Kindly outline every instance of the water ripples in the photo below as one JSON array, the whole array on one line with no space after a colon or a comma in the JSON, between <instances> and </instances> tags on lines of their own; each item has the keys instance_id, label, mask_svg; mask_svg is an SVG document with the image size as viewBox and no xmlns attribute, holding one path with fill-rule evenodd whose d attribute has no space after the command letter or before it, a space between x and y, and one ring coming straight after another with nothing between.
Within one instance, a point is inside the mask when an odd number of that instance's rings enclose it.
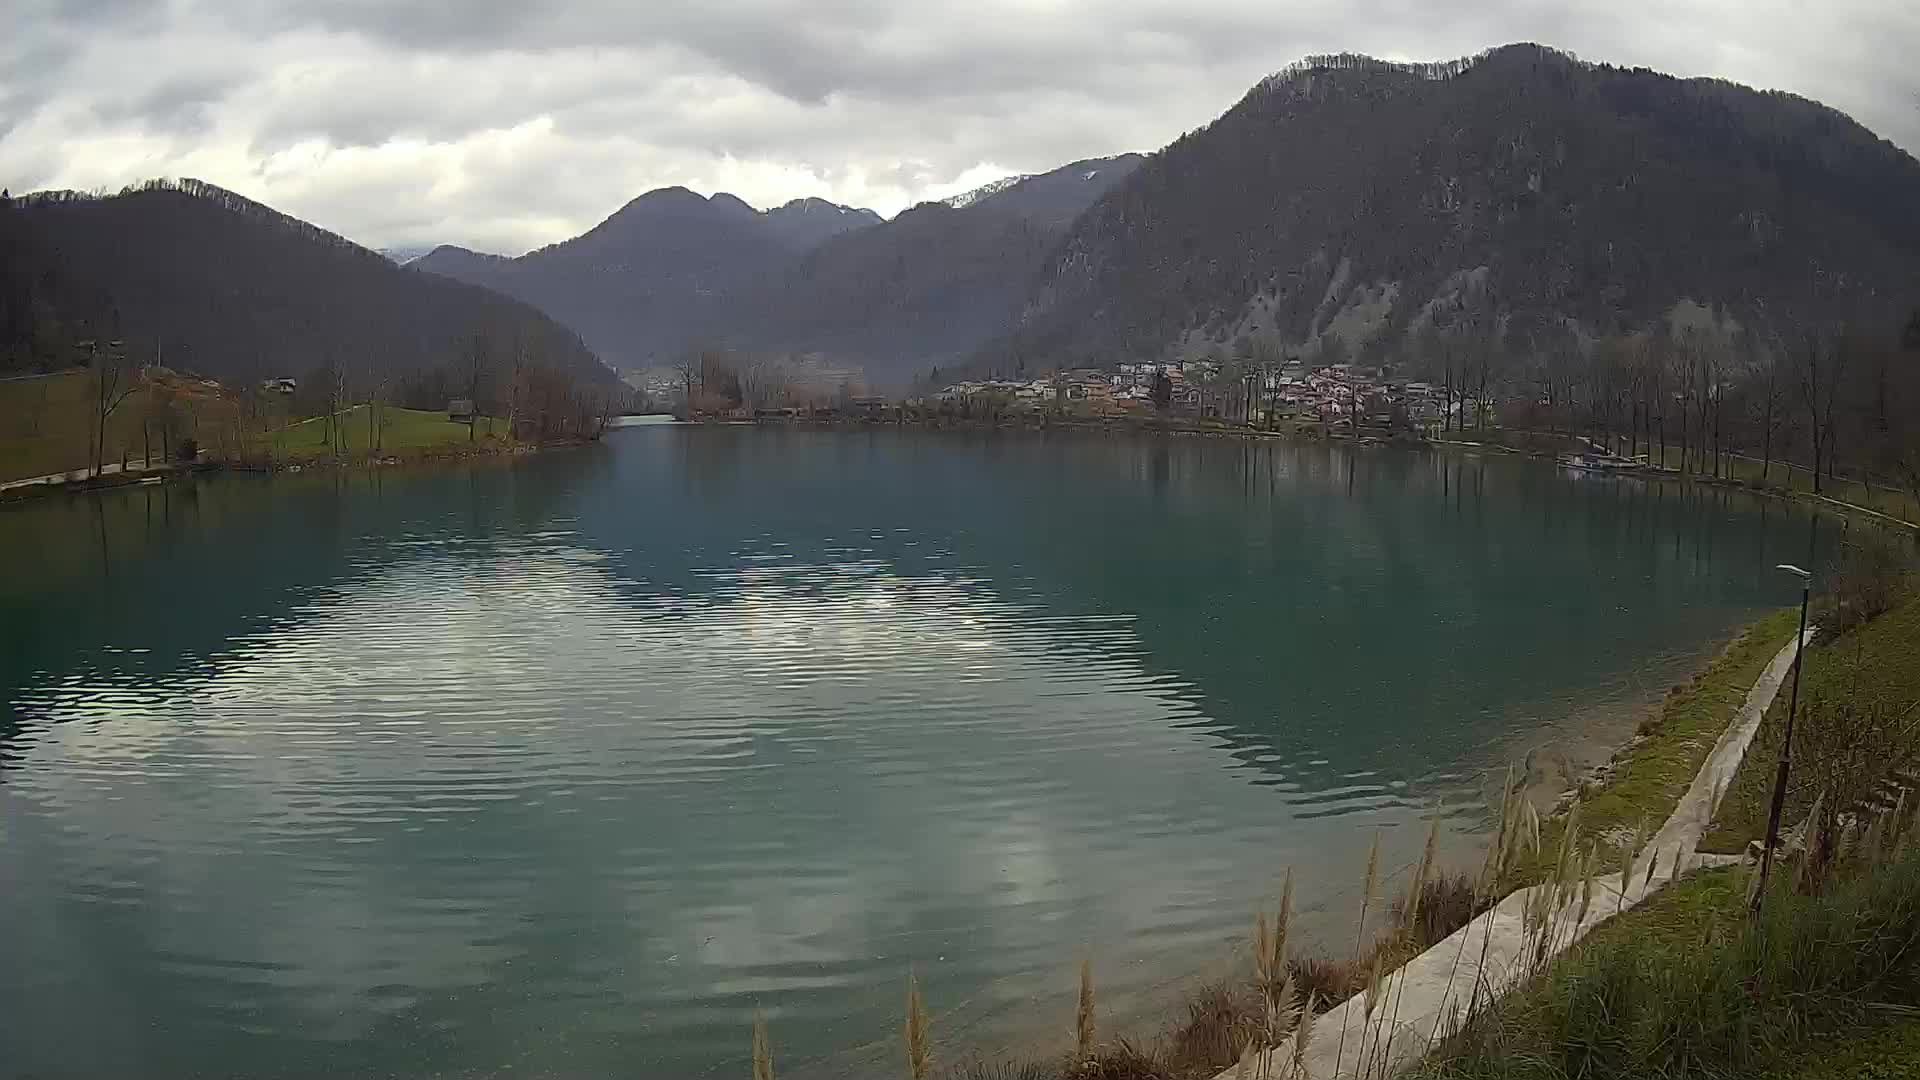
<instances>
[{"instance_id":1,"label":"water ripples","mask_svg":"<svg viewBox=\"0 0 1920 1080\"><path fill-rule=\"evenodd\" d=\"M1631 673L1656 649L1626 636L1657 630L1668 645L1708 632L1672 614L1692 601L1732 604L1710 547L1762 566L1731 530L1684 549L1663 531L1692 508L1595 504L1591 492L1470 503L1456 478L1424 496L1412 479L1375 503L1272 494L1148 443L1049 448L1047 462L900 443L842 473L850 441L797 444L672 430L616 463L640 471L566 504L564 465L519 488L507 472L308 502L279 485L228 535L318 561L312 573L266 565L190 646L168 649L182 580L209 583L193 602L221 602L226 545L190 542L114 566L66 651L33 651L11 671L0 746L0 1075L742 1075L751 1013L768 1013L790 1078L891 1073L902 981L917 969L948 1045L1001 1043L1067 1031L1074 968L1093 951L1107 1025L1226 958L1253 905L1299 866L1302 939L1340 932L1366 854L1362 826L1380 827L1393 869L1418 851L1417 817L1438 795L1468 805L1494 740L1537 728L1540 691L1596 666ZM1610 574L1604 602L1536 596L1587 558ZM0 592L51 619L66 595ZM1187 479L1157 485L1156 454ZM913 531L847 523L913 520Z\"/></svg>"},{"instance_id":2,"label":"water ripples","mask_svg":"<svg viewBox=\"0 0 1920 1080\"><path fill-rule=\"evenodd\" d=\"M9 879L38 881L0 905L54 932L31 950L47 961L83 947L67 911L110 907L122 940L100 967L161 994L135 1010L242 1062L296 1029L331 1046L327 1060L370 1065L386 1039L422 1040L483 1069L502 1039L567 1008L569 1030L594 1032L579 1061L653 1061L663 1075L704 1075L752 1006L781 1018L798 1076L888 1029L894 984L909 963L942 991L950 1020L971 1027L1006 1011L1001 980L1021 986L1070 962L1071 943L1098 932L1125 963L1220 947L1273 865L1259 838L1273 795L1231 780L1189 685L1146 666L1127 617L1064 617L998 596L966 574L904 579L873 559L810 565L776 553L706 574L703 594L662 593L610 575L563 530L483 547L413 537L395 542L362 572L169 678L116 679L111 664L25 688L13 704L31 723L15 740L2 859ZM1356 784L1333 800L1364 806L1381 794Z\"/></svg>"}]
</instances>

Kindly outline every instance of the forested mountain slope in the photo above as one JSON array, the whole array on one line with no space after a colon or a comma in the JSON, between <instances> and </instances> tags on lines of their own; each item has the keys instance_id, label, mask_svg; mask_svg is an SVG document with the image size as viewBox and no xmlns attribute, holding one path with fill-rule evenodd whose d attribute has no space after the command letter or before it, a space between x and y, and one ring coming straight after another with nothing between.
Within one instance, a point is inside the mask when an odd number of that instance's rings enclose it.
<instances>
[{"instance_id":1,"label":"forested mountain slope","mask_svg":"<svg viewBox=\"0 0 1920 1080\"><path fill-rule=\"evenodd\" d=\"M1466 310L1521 350L1648 325L1686 298L1742 323L1777 333L1811 318L1886 321L1910 308L1920 286L1920 162L1832 109L1789 95L1583 63L1547 49L1522 44L1449 65L1395 65L1353 56L1314 58L1267 79L1221 118L1153 155L1075 224L1040 276L1015 333L977 354L980 366L995 369L1159 357L1265 341L1312 350L1337 337L1339 352L1391 356L1417 352L1424 327L1452 328Z\"/></svg>"},{"instance_id":2,"label":"forested mountain slope","mask_svg":"<svg viewBox=\"0 0 1920 1080\"><path fill-rule=\"evenodd\" d=\"M920 369L966 356L1007 330L1052 247L1071 220L1123 179L1141 160L1137 154L1082 162L997 186L960 208L936 202L917 206L884 223L876 215L811 198L761 213L725 192L706 198L680 187L649 191L583 235L511 260L445 246L409 266L498 289L532 303L573 327L609 361L628 367L672 364L692 349L717 348L816 355L831 363L864 369L877 385L900 385Z\"/></svg>"},{"instance_id":3,"label":"forested mountain slope","mask_svg":"<svg viewBox=\"0 0 1920 1080\"><path fill-rule=\"evenodd\" d=\"M5 278L16 290L6 310L39 308L43 331L61 327L66 336L120 337L143 363L158 353L170 368L236 379L302 375L333 364L361 375L402 377L466 360L477 338L488 355L505 356L521 347L531 359L592 382L610 382L612 375L569 329L527 305L474 286L401 268L374 251L210 184L189 180L151 183L107 198L55 192L11 202L3 220L25 243L8 254L33 264ZM76 358L48 356L55 365Z\"/></svg>"},{"instance_id":4,"label":"forested mountain slope","mask_svg":"<svg viewBox=\"0 0 1920 1080\"><path fill-rule=\"evenodd\" d=\"M671 363L685 348L710 338L720 313L729 309L749 285L827 239L877 224L878 215L813 199L798 200L764 214L725 192L707 198L678 187L654 190L636 198L586 233L512 259L443 246L411 264L409 268L483 285L532 303L579 332L608 362L623 366Z\"/></svg>"},{"instance_id":5,"label":"forested mountain slope","mask_svg":"<svg viewBox=\"0 0 1920 1080\"><path fill-rule=\"evenodd\" d=\"M1065 228L1109 189L1123 181L1146 157L1135 152L1111 157L1079 160L1045 173L1014 177L993 183L947 200L948 205L960 208L979 206L990 207L1044 227Z\"/></svg>"}]
</instances>

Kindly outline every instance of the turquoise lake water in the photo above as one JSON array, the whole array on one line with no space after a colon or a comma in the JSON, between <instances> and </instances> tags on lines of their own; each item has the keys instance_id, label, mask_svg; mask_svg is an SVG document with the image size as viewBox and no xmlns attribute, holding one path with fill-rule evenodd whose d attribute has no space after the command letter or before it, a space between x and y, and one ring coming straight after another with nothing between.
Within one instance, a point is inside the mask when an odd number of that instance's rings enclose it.
<instances>
[{"instance_id":1,"label":"turquoise lake water","mask_svg":"<svg viewBox=\"0 0 1920 1080\"><path fill-rule=\"evenodd\" d=\"M1532 461L1215 440L664 427L621 429L599 446L502 462L364 473L233 476L0 508L0 1076L745 1076L753 1011L767 1013L783 1077L897 1075L905 977L919 973L943 1052L1066 1046L1078 960L1092 954L1107 1021L1153 1023L1193 977L1233 970L1235 941L1294 866L1307 939L1341 941L1371 834L1396 873L1415 856L1427 807L1444 805L1451 852L1468 859L1488 777L1527 750L1625 722L1743 621L1798 597L1769 567L1805 551L1806 517L1720 491L1583 476Z\"/></svg>"}]
</instances>

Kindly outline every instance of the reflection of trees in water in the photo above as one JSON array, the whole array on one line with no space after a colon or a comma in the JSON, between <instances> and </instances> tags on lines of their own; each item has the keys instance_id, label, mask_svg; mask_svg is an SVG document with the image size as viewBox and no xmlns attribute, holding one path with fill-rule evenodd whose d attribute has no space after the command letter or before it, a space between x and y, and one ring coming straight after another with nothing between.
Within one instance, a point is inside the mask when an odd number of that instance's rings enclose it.
<instances>
[{"instance_id":1,"label":"reflection of trees in water","mask_svg":"<svg viewBox=\"0 0 1920 1080\"><path fill-rule=\"evenodd\" d=\"M709 593L741 566L882 562L897 574L978 577L997 595L1053 613L1130 615L1146 664L1202 709L1232 753L1281 782L1372 769L1383 779L1430 773L1436 746L1457 756L1508 728L1514 705L1594 680L1648 652L1715 631L1733 609L1768 601L1760 573L1769 534L1791 510L1757 512L1735 493L1698 487L1573 477L1536 463L1440 454L1215 439L708 428L635 429L592 449L460 466L212 478L22 507L3 522L0 551L35 571L0 585L10 665L0 679L51 678L98 661L103 643L154 651L111 658L117 673L150 678L215 659L240 631L387 564L420 557L491 557L494 542L560 528L638 595ZM1684 618L1662 617L1661 606L1698 606Z\"/></svg>"},{"instance_id":2,"label":"reflection of trees in water","mask_svg":"<svg viewBox=\"0 0 1920 1080\"><path fill-rule=\"evenodd\" d=\"M996 593L1059 614L1129 614L1150 668L1169 676L1168 690L1197 702L1235 755L1284 782L1374 768L1382 780L1430 774L1436 749L1459 756L1510 730L1515 707L1599 682L1654 652L1687 646L1766 597L1755 572L1761 551L1752 508L1735 494L1614 480L1581 483L1538 463L1458 455L1205 439L1106 438L1081 434L959 435L700 429L664 441L650 490L622 493L655 508L636 544L627 507L605 504L579 518L583 532L638 589L706 590L739 555L805 565L872 558L903 574L959 572L985 580Z\"/></svg>"}]
</instances>

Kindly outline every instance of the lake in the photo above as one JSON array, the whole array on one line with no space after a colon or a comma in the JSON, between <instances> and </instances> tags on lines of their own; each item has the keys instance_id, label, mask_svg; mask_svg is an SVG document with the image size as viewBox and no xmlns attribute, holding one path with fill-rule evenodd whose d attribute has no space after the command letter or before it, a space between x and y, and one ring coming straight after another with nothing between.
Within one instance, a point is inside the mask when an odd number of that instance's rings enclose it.
<instances>
[{"instance_id":1,"label":"lake","mask_svg":"<svg viewBox=\"0 0 1920 1080\"><path fill-rule=\"evenodd\" d=\"M1530 750L1613 736L1741 623L1798 595L1770 566L1805 553L1806 516L1713 489L1588 476L1511 458L1210 439L653 426L614 431L603 445L497 462L366 472L220 477L0 508L0 1074L11 1076L746 1076L752 1014L767 1014L782 1077L899 1075L901 1006L909 970L922 981L942 1052L1067 1046L1079 959L1092 956L1107 1031L1129 1017L1151 1029L1192 979L1236 969L1235 944L1293 866L1306 938L1342 950L1370 835L1402 881L1433 806L1443 807L1449 859L1470 860L1491 776Z\"/></svg>"}]
</instances>

